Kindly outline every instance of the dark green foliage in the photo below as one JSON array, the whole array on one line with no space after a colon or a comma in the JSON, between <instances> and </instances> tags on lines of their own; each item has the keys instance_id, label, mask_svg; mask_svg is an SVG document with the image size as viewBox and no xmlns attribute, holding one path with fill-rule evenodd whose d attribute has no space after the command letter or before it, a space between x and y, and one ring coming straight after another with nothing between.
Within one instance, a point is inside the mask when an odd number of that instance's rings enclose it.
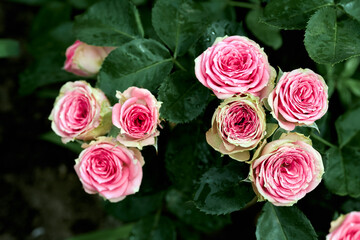
<instances>
[{"instance_id":1,"label":"dark green foliage","mask_svg":"<svg viewBox=\"0 0 360 240\"><path fill-rule=\"evenodd\" d=\"M252 200L255 196L250 183L244 180L247 178L249 170L249 165L234 161L223 167L213 167L203 174L198 183L194 198L196 206L202 211L209 214L215 214L217 215L230 213L242 209L246 204Z\"/></svg>"},{"instance_id":2,"label":"dark green foliage","mask_svg":"<svg viewBox=\"0 0 360 240\"><path fill-rule=\"evenodd\" d=\"M294 206L290 207L276 207L270 203L266 203L263 208L263 212L258 220L256 231L257 240L273 239L282 240L313 240L317 239L316 234L310 222L302 212Z\"/></svg>"},{"instance_id":3,"label":"dark green foliage","mask_svg":"<svg viewBox=\"0 0 360 240\"><path fill-rule=\"evenodd\" d=\"M198 80L191 75L185 72L180 71L172 74L166 78L159 89L159 99L162 103L160 111L161 116L165 119L171 122L178 123L183 123L188 122L196 118L204 110L208 103L208 99L210 98L210 93L208 89L198 82Z\"/></svg>"},{"instance_id":4,"label":"dark green foliage","mask_svg":"<svg viewBox=\"0 0 360 240\"><path fill-rule=\"evenodd\" d=\"M82 15L76 18L74 29L76 35L78 39L91 45L108 46L119 46L126 42L134 39L143 37L144 33L140 19L139 13L133 3L127 0L109 0L100 2L92 6Z\"/></svg>"}]
</instances>

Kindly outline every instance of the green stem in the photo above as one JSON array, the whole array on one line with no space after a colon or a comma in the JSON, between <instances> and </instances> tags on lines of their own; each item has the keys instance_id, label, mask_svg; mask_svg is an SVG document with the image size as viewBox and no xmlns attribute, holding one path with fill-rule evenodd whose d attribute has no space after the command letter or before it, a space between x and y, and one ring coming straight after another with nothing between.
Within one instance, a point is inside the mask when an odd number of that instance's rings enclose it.
<instances>
[{"instance_id":1,"label":"green stem","mask_svg":"<svg viewBox=\"0 0 360 240\"><path fill-rule=\"evenodd\" d=\"M311 133L310 136L320 142L332 148L337 148L337 146L327 141L321 137L313 133Z\"/></svg>"},{"instance_id":2,"label":"green stem","mask_svg":"<svg viewBox=\"0 0 360 240\"><path fill-rule=\"evenodd\" d=\"M178 66L182 71L188 71L174 58L173 57L173 61L177 67Z\"/></svg>"},{"instance_id":3,"label":"green stem","mask_svg":"<svg viewBox=\"0 0 360 240\"><path fill-rule=\"evenodd\" d=\"M248 3L244 2L228 1L228 5L236 7L244 8L255 9L258 7L256 4Z\"/></svg>"}]
</instances>

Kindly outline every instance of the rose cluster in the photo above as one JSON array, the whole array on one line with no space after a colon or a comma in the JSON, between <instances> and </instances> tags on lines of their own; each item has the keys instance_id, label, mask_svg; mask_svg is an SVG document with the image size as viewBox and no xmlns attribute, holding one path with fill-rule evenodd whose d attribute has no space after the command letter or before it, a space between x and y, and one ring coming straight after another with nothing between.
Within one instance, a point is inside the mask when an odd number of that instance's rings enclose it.
<instances>
[{"instance_id":1,"label":"rose cluster","mask_svg":"<svg viewBox=\"0 0 360 240\"><path fill-rule=\"evenodd\" d=\"M214 44L195 59L195 73L197 78L203 85L211 90L218 98L223 100L214 112L211 122L211 128L206 134L207 143L221 153L239 161L247 161L250 165L249 177L259 200L267 200L277 206L291 206L315 188L320 183L324 170L321 155L312 147L310 138L295 132L285 133L278 139L268 142L267 138L276 130L277 126L273 123L268 123L264 106L268 107L273 117L284 130L291 131L297 126L308 126L313 124L325 114L328 108L328 100L327 85L322 77L309 69L298 69L283 73L278 79L275 87L276 70L269 64L267 56L257 43L243 36L227 36L215 40ZM251 159L251 150L253 154Z\"/></svg>"},{"instance_id":2,"label":"rose cluster","mask_svg":"<svg viewBox=\"0 0 360 240\"><path fill-rule=\"evenodd\" d=\"M113 107L103 92L99 88L94 88L84 80L79 80L74 82L68 82L60 88L60 92L55 101L54 106L49 118L52 122L52 128L56 134L60 136L64 143L76 140L85 142L81 145L84 149L75 161L75 170L86 192L92 194L97 193L112 202L120 201L128 195L135 193L139 190L143 175L142 167L145 163L140 151L143 146L156 145L156 138L159 134L157 128L160 124L159 113L161 102L158 102L151 92L146 89L131 87L122 93L117 90L116 97L120 100ZM91 76L98 73L102 63L105 58L113 48L90 46L77 40L66 52L65 70L80 76ZM118 129L119 134L115 137L106 136L112 127Z\"/></svg>"}]
</instances>

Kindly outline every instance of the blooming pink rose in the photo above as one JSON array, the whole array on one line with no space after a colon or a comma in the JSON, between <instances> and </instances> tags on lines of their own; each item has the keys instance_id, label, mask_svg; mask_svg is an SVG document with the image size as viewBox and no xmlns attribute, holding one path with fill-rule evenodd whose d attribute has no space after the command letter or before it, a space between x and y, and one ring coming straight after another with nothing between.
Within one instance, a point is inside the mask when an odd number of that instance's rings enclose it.
<instances>
[{"instance_id":1,"label":"blooming pink rose","mask_svg":"<svg viewBox=\"0 0 360 240\"><path fill-rule=\"evenodd\" d=\"M331 222L331 227L329 233L326 237L326 240L359 240L360 238L360 212L354 212L356 211L348 213L344 216L345 215L341 215L337 220Z\"/></svg>"},{"instance_id":2,"label":"blooming pink rose","mask_svg":"<svg viewBox=\"0 0 360 240\"><path fill-rule=\"evenodd\" d=\"M76 162L74 168L82 184L85 191L90 194L98 193L111 202L117 202L124 199L128 195L136 193L139 189L143 177L142 168L144 161L142 155L136 148L128 149L117 142L112 138L101 137L96 141L91 142L88 147L81 152L79 158L75 160Z\"/></svg>"},{"instance_id":3,"label":"blooming pink rose","mask_svg":"<svg viewBox=\"0 0 360 240\"><path fill-rule=\"evenodd\" d=\"M206 139L209 145L210 145L216 150L223 154L227 154L234 159L242 161L248 160L250 156L249 150L254 149L264 137L266 133L266 117L264 109L260 104L258 98L250 94L246 95L241 95L225 99L217 108L212 118L212 127L206 134Z\"/></svg>"},{"instance_id":4,"label":"blooming pink rose","mask_svg":"<svg viewBox=\"0 0 360 240\"><path fill-rule=\"evenodd\" d=\"M104 93L100 89L92 88L86 81L77 81L73 82L68 82L61 87L59 95L56 99L51 113L49 118L52 122L51 127L56 134L62 137L63 144L75 139L84 140L90 140L107 133L111 127L111 111L110 104Z\"/></svg>"},{"instance_id":5,"label":"blooming pink rose","mask_svg":"<svg viewBox=\"0 0 360 240\"><path fill-rule=\"evenodd\" d=\"M271 67L268 61L267 56L257 43L243 36L230 36L232 37L217 38L212 46L195 59L195 73L198 80L206 87L212 90L219 99L224 99L240 93L250 93L261 98L267 97L273 86L273 84L276 74L275 70Z\"/></svg>"},{"instance_id":6,"label":"blooming pink rose","mask_svg":"<svg viewBox=\"0 0 360 240\"><path fill-rule=\"evenodd\" d=\"M160 134L156 127L160 123L159 118L159 110L161 105L151 93L151 92L145 89L134 87L130 87L122 93L117 90L116 96L119 100L119 102L113 106L112 119L113 124L120 129L120 134L117 136L117 140L124 145L130 147L138 147L140 150L143 146L156 144L155 138Z\"/></svg>"},{"instance_id":7,"label":"blooming pink rose","mask_svg":"<svg viewBox=\"0 0 360 240\"><path fill-rule=\"evenodd\" d=\"M77 75L87 77L95 75L98 73L101 67L102 63L106 57L114 48L112 47L102 47L89 45L83 42L76 40L74 44L67 48L66 53L66 59L64 69L69 72L73 73Z\"/></svg>"},{"instance_id":8,"label":"blooming pink rose","mask_svg":"<svg viewBox=\"0 0 360 240\"><path fill-rule=\"evenodd\" d=\"M303 135L296 133L290 133L281 135L279 140L273 141L267 144L254 155L258 156L252 161L250 169L250 179L252 182L253 188L260 200L267 200L277 206L291 206L313 189L321 182L321 178L324 172L324 168L321 156L311 145L311 141Z\"/></svg>"},{"instance_id":9,"label":"blooming pink rose","mask_svg":"<svg viewBox=\"0 0 360 240\"><path fill-rule=\"evenodd\" d=\"M269 94L268 102L272 110L272 114L282 128L289 131L293 130L295 126L304 125L310 125L323 116L327 112L328 106L328 88L323 78L309 69L299 69L289 72L285 72L281 77L274 90Z\"/></svg>"}]
</instances>

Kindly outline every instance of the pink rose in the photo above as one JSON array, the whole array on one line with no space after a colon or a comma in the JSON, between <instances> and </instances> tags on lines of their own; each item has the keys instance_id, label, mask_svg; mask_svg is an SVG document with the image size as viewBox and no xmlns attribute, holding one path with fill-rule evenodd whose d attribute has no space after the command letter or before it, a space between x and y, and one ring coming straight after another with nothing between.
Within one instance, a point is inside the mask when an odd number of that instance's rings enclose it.
<instances>
[{"instance_id":1,"label":"pink rose","mask_svg":"<svg viewBox=\"0 0 360 240\"><path fill-rule=\"evenodd\" d=\"M97 193L112 202L117 202L124 199L128 195L136 193L139 189L142 179L142 166L144 165L144 161L140 151L134 148L133 149L129 149L123 146L111 138L101 137L96 141L91 142L89 146L81 152L79 158L75 160L76 162L74 168L82 184L85 191L90 194L94 194Z\"/></svg>"},{"instance_id":2,"label":"pink rose","mask_svg":"<svg viewBox=\"0 0 360 240\"><path fill-rule=\"evenodd\" d=\"M252 161L250 169L250 179L252 182L253 188L260 200L267 200L277 206L291 206L313 189L321 182L321 178L324 172L324 168L321 156L311 145L311 141L303 135L296 133L289 133L281 136L279 140L273 141L265 145L264 147L257 150L255 159Z\"/></svg>"},{"instance_id":3,"label":"pink rose","mask_svg":"<svg viewBox=\"0 0 360 240\"><path fill-rule=\"evenodd\" d=\"M124 145L130 147L136 147L140 149L144 146L156 144L155 138L159 135L159 131L157 129L157 125L160 123L159 118L159 110L161 105L151 93L151 92L145 89L134 87L130 87L122 93L117 90L116 96L119 100L119 102L113 106L112 119L113 124L120 129L120 133L117 137L117 140Z\"/></svg>"},{"instance_id":4,"label":"pink rose","mask_svg":"<svg viewBox=\"0 0 360 240\"><path fill-rule=\"evenodd\" d=\"M354 212L356 211L348 213L344 216L345 215L341 215L337 220L331 222L331 227L329 233L326 237L326 240L359 240L360 238L360 212Z\"/></svg>"},{"instance_id":5,"label":"pink rose","mask_svg":"<svg viewBox=\"0 0 360 240\"><path fill-rule=\"evenodd\" d=\"M64 67L64 70L75 74L81 76L87 77L95 75L98 73L101 67L102 63L107 56L114 48L112 47L102 47L89 45L83 42L76 40L74 44L67 48L66 53L66 59Z\"/></svg>"},{"instance_id":6,"label":"pink rose","mask_svg":"<svg viewBox=\"0 0 360 240\"><path fill-rule=\"evenodd\" d=\"M323 78L309 69L298 69L290 72L285 72L281 77L274 90L269 94L268 102L272 110L272 114L278 121L281 128L289 131L293 130L295 126L304 125L310 125L323 116L327 112L328 106L328 88Z\"/></svg>"},{"instance_id":7,"label":"pink rose","mask_svg":"<svg viewBox=\"0 0 360 240\"><path fill-rule=\"evenodd\" d=\"M84 140L90 140L107 133L111 127L111 111L110 104L104 93L100 89L92 88L86 81L77 81L73 82L68 82L61 87L59 95L56 99L51 113L49 118L52 122L51 126L54 132L62 138L63 143L66 143L75 139Z\"/></svg>"},{"instance_id":8,"label":"pink rose","mask_svg":"<svg viewBox=\"0 0 360 240\"><path fill-rule=\"evenodd\" d=\"M224 99L240 93L250 93L261 98L266 97L273 87L273 84L276 74L275 70L271 67L268 61L267 56L259 45L246 37L240 36L230 36L232 37L217 38L212 46L195 59L195 73L198 80L206 87L212 90L219 99Z\"/></svg>"},{"instance_id":9,"label":"pink rose","mask_svg":"<svg viewBox=\"0 0 360 240\"><path fill-rule=\"evenodd\" d=\"M249 150L254 149L264 137L266 133L266 117L264 109L260 104L258 98L250 94L246 95L241 95L226 99L218 106L212 118L212 127L206 134L206 139L209 145L210 145L216 150L223 154L227 154L234 159L242 161L248 160L250 156Z\"/></svg>"}]
</instances>

